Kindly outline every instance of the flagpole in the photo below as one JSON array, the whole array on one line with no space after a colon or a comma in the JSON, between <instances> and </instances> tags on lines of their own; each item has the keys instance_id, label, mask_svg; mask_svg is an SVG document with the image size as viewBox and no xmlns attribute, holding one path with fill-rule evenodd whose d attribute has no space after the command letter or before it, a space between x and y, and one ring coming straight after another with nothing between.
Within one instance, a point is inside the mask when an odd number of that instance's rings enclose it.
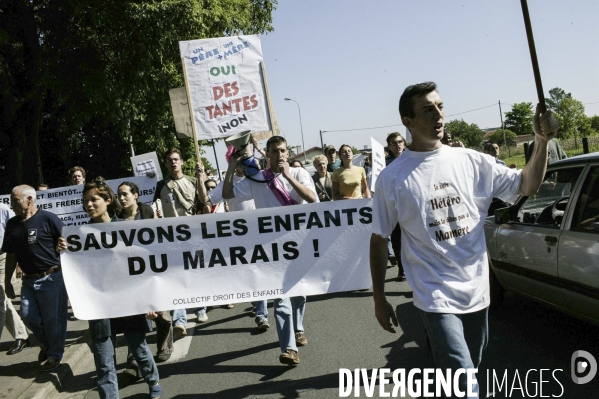
<instances>
[{"instance_id":1,"label":"flagpole","mask_svg":"<svg viewBox=\"0 0 599 399\"><path fill-rule=\"evenodd\" d=\"M540 104L541 112L542 113L546 112L546 107L544 93L542 86L540 71L537 58L533 34L527 3L527 0L521 0L521 3L524 20L528 42L531 58L539 103Z\"/></svg>"}]
</instances>

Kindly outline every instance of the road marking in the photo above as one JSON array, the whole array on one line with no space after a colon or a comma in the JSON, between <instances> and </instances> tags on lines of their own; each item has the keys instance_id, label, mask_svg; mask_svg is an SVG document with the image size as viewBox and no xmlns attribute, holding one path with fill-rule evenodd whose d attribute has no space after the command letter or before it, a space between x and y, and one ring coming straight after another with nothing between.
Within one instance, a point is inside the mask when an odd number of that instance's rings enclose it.
<instances>
[{"instance_id":1,"label":"road marking","mask_svg":"<svg viewBox=\"0 0 599 399\"><path fill-rule=\"evenodd\" d=\"M187 322L186 328L187 332L186 336L177 340L174 344L174 349L169 360L163 362L163 364L176 362L186 357L188 353L195 330L196 322Z\"/></svg>"}]
</instances>

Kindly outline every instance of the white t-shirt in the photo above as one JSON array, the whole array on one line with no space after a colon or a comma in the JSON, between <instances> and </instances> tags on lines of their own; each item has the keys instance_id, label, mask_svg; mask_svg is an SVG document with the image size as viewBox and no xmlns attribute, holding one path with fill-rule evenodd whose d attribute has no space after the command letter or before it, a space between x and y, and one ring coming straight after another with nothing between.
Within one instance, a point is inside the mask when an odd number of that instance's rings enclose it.
<instances>
[{"instance_id":1,"label":"white t-shirt","mask_svg":"<svg viewBox=\"0 0 599 399\"><path fill-rule=\"evenodd\" d=\"M373 232L387 239L398 222L402 231L402 261L408 281L413 289L415 306L425 311L437 313L470 313L486 308L490 303L486 246L483 226L492 197L511 202L517 194L521 180L520 170L506 168L495 163L494 159L470 149L443 147L438 150L427 152L416 152L407 150L381 172L376 182L373 210Z\"/></svg>"},{"instance_id":2,"label":"white t-shirt","mask_svg":"<svg viewBox=\"0 0 599 399\"><path fill-rule=\"evenodd\" d=\"M253 199L245 201L239 199L236 197L231 199L225 200L225 201L229 207L229 211L239 211L256 209ZM211 203L215 204L224 200L222 196L223 186L223 180L216 187L216 188L208 192L208 196L211 202ZM235 185L246 178L235 175L233 177L233 184Z\"/></svg>"},{"instance_id":3,"label":"white t-shirt","mask_svg":"<svg viewBox=\"0 0 599 399\"><path fill-rule=\"evenodd\" d=\"M243 201L253 199L257 209L283 206L271 190L266 183L258 183L245 178L233 186L235 198ZM305 169L290 167L289 169L291 176L297 180L301 184L309 188L313 192L317 203L318 199L312 177ZM276 178L280 181L285 189L294 200L299 204L306 203L291 185L281 174L275 174ZM251 177L255 180L265 180L262 170Z\"/></svg>"}]
</instances>

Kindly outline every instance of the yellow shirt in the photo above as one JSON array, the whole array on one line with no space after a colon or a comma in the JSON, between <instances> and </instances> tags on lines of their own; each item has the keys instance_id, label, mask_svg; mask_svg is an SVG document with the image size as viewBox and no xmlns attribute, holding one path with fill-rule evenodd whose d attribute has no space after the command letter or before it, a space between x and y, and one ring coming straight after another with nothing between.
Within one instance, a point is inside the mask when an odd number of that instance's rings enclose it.
<instances>
[{"instance_id":1,"label":"yellow shirt","mask_svg":"<svg viewBox=\"0 0 599 399\"><path fill-rule=\"evenodd\" d=\"M364 168L355 166L350 169L342 167L334 171L332 175L332 181L338 184L338 190L340 195L345 198L357 199L362 198L361 182L366 179L366 174Z\"/></svg>"}]
</instances>

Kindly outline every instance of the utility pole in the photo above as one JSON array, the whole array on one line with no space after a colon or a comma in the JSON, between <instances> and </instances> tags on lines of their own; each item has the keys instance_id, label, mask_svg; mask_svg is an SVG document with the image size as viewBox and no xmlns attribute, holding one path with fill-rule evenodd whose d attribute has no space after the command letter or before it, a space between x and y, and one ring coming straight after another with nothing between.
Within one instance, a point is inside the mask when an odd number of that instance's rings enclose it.
<instances>
[{"instance_id":1,"label":"utility pole","mask_svg":"<svg viewBox=\"0 0 599 399\"><path fill-rule=\"evenodd\" d=\"M504 140L504 145L508 153L508 157L511 156L509 148L507 144L504 127L503 117L502 113L500 99L498 102L499 106L501 122L501 127Z\"/></svg>"},{"instance_id":2,"label":"utility pole","mask_svg":"<svg viewBox=\"0 0 599 399\"><path fill-rule=\"evenodd\" d=\"M323 131L321 129L319 133L320 133L321 148L324 153L324 147L322 135Z\"/></svg>"}]
</instances>

